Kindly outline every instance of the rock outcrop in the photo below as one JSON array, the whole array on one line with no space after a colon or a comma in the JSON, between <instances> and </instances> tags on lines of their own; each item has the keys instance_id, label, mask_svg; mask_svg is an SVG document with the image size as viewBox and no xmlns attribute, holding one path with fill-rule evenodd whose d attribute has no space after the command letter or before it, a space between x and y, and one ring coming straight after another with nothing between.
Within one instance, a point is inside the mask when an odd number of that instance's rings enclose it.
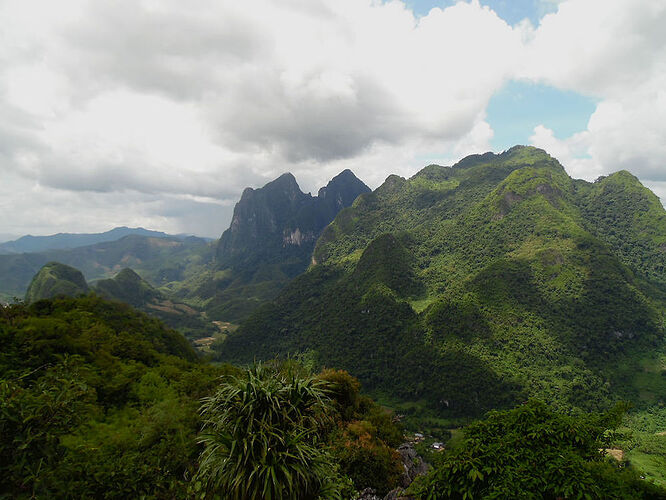
<instances>
[{"instance_id":1,"label":"rock outcrop","mask_svg":"<svg viewBox=\"0 0 666 500\"><path fill-rule=\"evenodd\" d=\"M401 483L404 488L407 488L417 476L425 474L428 470L429 466L418 454L412 443L406 442L401 445L398 450L402 458L404 472L401 478Z\"/></svg>"},{"instance_id":2,"label":"rock outcrop","mask_svg":"<svg viewBox=\"0 0 666 500\"><path fill-rule=\"evenodd\" d=\"M414 480L418 476L424 474L428 471L429 466L418 454L412 443L406 442L399 446L397 450L400 453L404 470L400 480L401 486L392 490L383 498L377 495L375 490L371 488L366 488L360 492L360 496L355 500L413 500L413 497L404 495L405 490Z\"/></svg>"},{"instance_id":3,"label":"rock outcrop","mask_svg":"<svg viewBox=\"0 0 666 500\"><path fill-rule=\"evenodd\" d=\"M239 323L261 304L274 298L277 294L292 278L305 271L310 263L315 243L324 229L342 209L349 207L360 194L366 193L371 190L349 170L345 170L335 177L314 196L302 192L292 174L287 173L258 189L246 188L236 206L230 226L222 235L215 251L215 257L209 277L203 280L197 278L189 297L205 303L206 313L214 319Z\"/></svg>"},{"instance_id":4,"label":"rock outcrop","mask_svg":"<svg viewBox=\"0 0 666 500\"><path fill-rule=\"evenodd\" d=\"M259 189L245 188L240 200L236 205L230 227L223 234L218 244L217 259L220 267L226 267L230 264L253 260L259 255L264 258L285 254L285 249L290 249L286 253L307 254L306 266L317 238L326 225L332 221L340 210L351 205L358 195L371 190L349 170L345 170L335 177L314 197L301 191L292 173L286 173Z\"/></svg>"}]
</instances>

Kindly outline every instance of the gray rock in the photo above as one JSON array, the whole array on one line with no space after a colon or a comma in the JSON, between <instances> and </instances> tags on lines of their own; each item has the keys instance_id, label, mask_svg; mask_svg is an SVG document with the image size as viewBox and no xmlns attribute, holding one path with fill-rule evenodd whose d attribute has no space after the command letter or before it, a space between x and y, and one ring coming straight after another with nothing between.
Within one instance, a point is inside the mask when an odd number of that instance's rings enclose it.
<instances>
[{"instance_id":1,"label":"gray rock","mask_svg":"<svg viewBox=\"0 0 666 500\"><path fill-rule=\"evenodd\" d=\"M419 456L412 443L404 443L396 450L401 454L404 470L404 471L401 477L401 483L402 487L407 488L416 477L426 473L430 466Z\"/></svg>"},{"instance_id":2,"label":"gray rock","mask_svg":"<svg viewBox=\"0 0 666 500\"><path fill-rule=\"evenodd\" d=\"M377 496L375 490L371 488L365 488L365 489L361 491L360 496L355 500L382 500L381 497Z\"/></svg>"}]
</instances>

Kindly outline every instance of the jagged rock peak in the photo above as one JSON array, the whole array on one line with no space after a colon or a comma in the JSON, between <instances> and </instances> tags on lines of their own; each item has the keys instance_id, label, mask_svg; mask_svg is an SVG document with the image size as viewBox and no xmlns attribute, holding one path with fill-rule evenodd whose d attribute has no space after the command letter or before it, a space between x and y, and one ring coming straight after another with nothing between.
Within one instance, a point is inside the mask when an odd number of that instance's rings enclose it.
<instances>
[{"instance_id":1,"label":"jagged rock peak","mask_svg":"<svg viewBox=\"0 0 666 500\"><path fill-rule=\"evenodd\" d=\"M335 176L315 197L302 192L293 174L286 173L256 190L246 189L241 199L236 205L230 227L222 236L218 248L217 256L220 263L234 255L253 255L259 252L274 254L283 248L293 246L302 247L308 254L322 229L331 222L340 210L351 205L358 195L371 190L348 169ZM306 242L308 248L303 247Z\"/></svg>"},{"instance_id":2,"label":"jagged rock peak","mask_svg":"<svg viewBox=\"0 0 666 500\"><path fill-rule=\"evenodd\" d=\"M291 190L302 192L293 174L289 172L286 172L274 180L268 183L264 187L264 189L269 188L275 188Z\"/></svg>"},{"instance_id":3,"label":"jagged rock peak","mask_svg":"<svg viewBox=\"0 0 666 500\"><path fill-rule=\"evenodd\" d=\"M351 205L356 198L361 194L371 191L369 187L354 175L351 170L345 169L331 180L327 185L318 191L318 197L323 203L334 204L334 209L335 213L330 214L334 217L340 209Z\"/></svg>"}]
</instances>

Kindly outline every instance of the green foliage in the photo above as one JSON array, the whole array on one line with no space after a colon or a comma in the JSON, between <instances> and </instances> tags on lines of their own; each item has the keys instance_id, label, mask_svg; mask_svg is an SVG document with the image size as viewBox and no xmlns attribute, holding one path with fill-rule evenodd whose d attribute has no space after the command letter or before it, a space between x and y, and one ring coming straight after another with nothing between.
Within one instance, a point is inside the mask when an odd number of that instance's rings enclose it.
<instances>
[{"instance_id":1,"label":"green foliage","mask_svg":"<svg viewBox=\"0 0 666 500\"><path fill-rule=\"evenodd\" d=\"M197 412L200 398L212 389L216 377L234 370L203 365L182 335L163 326L159 321L137 312L126 305L108 302L92 295L79 298L61 298L38 301L30 305L16 304L0 308L0 424L0 490L13 498L71 498L184 497L188 486L187 478L195 472L198 451L195 439L200 422Z\"/></svg>"},{"instance_id":2,"label":"green foliage","mask_svg":"<svg viewBox=\"0 0 666 500\"><path fill-rule=\"evenodd\" d=\"M651 280L666 285L664 274L666 267L666 219L661 202L653 193L643 187L636 177L625 171L621 171L599 180L591 185L581 185L581 211L585 219L586 228L609 245L622 261Z\"/></svg>"},{"instance_id":3,"label":"green foliage","mask_svg":"<svg viewBox=\"0 0 666 500\"><path fill-rule=\"evenodd\" d=\"M66 357L53 369L45 371L43 366L12 379L0 379L0 454L1 460L0 491L12 492L16 495L31 496L42 490L47 483L41 471L58 465L65 455L65 450L60 444L59 437L79 425L89 410L95 392L79 379L80 357ZM23 380L43 371L33 384L27 385Z\"/></svg>"},{"instance_id":4,"label":"green foliage","mask_svg":"<svg viewBox=\"0 0 666 500\"><path fill-rule=\"evenodd\" d=\"M95 292L105 298L124 302L135 307L143 306L152 301L163 298L160 293L130 268L125 268L119 272L114 278L110 279L101 280L95 283Z\"/></svg>"},{"instance_id":5,"label":"green foliage","mask_svg":"<svg viewBox=\"0 0 666 500\"><path fill-rule=\"evenodd\" d=\"M333 436L333 453L341 465L341 471L351 478L356 488L371 487L376 490L379 495L384 495L397 486L403 470L399 452L389 447L377 436L377 429L367 420L349 422Z\"/></svg>"},{"instance_id":6,"label":"green foliage","mask_svg":"<svg viewBox=\"0 0 666 500\"><path fill-rule=\"evenodd\" d=\"M319 374L318 378L325 381L334 412L335 426L328 436L334 458L339 465L341 472L350 478L358 491L368 487L374 488L379 494L384 494L396 487L403 469L400 456L395 449L404 441L402 429L393 419L393 415L367 397L360 395L360 382L343 370L326 369Z\"/></svg>"},{"instance_id":7,"label":"green foliage","mask_svg":"<svg viewBox=\"0 0 666 500\"><path fill-rule=\"evenodd\" d=\"M228 365L216 366L201 364L183 336L124 304L108 302L94 295L75 298L60 298L0 307L0 475L0 492L11 498L163 498L214 497L222 491L224 497L251 498L351 498L356 490L371 485L386 491L394 485L399 462L393 450L403 435L388 413L360 394L360 383L346 372L328 370L313 377L314 353L307 353L299 360L276 361L245 372ZM353 473L359 456L363 457L370 476ZM353 426L361 426L365 432L349 434ZM196 437L206 446L202 454ZM203 414L198 412L204 397Z\"/></svg>"},{"instance_id":8,"label":"green foliage","mask_svg":"<svg viewBox=\"0 0 666 500\"><path fill-rule=\"evenodd\" d=\"M369 288L376 284L383 285L403 297L410 296L418 296L424 291L423 286L418 280L414 268L413 257L398 240L392 234L386 234L374 239L364 251L355 269L354 279L358 282L360 287Z\"/></svg>"},{"instance_id":9,"label":"green foliage","mask_svg":"<svg viewBox=\"0 0 666 500\"><path fill-rule=\"evenodd\" d=\"M322 448L325 420L329 402L323 381L314 377L301 378L294 373L274 370L259 364L239 376L224 380L214 395L205 399L202 408L204 427L199 439L204 445L198 476L206 492L219 494L230 499L296 499L335 498L340 496L336 482L329 479L335 469L331 456Z\"/></svg>"},{"instance_id":10,"label":"green foliage","mask_svg":"<svg viewBox=\"0 0 666 500\"><path fill-rule=\"evenodd\" d=\"M486 320L480 310L480 305L475 295L466 294L460 300L445 298L432 305L428 310L426 314L425 322L434 338L439 338L451 335L464 339L469 337L490 335L490 329Z\"/></svg>"},{"instance_id":11,"label":"green foliage","mask_svg":"<svg viewBox=\"0 0 666 500\"><path fill-rule=\"evenodd\" d=\"M428 475L417 480L410 488L412 494L422 499L455 498L577 498L666 498L666 492L638 480L635 474L626 472L620 467L605 461L599 450L607 445L603 439L607 428L618 424L618 412L602 415L571 416L555 412L541 402L533 400L512 410L490 412L485 419L465 428L465 440L439 461Z\"/></svg>"}]
</instances>

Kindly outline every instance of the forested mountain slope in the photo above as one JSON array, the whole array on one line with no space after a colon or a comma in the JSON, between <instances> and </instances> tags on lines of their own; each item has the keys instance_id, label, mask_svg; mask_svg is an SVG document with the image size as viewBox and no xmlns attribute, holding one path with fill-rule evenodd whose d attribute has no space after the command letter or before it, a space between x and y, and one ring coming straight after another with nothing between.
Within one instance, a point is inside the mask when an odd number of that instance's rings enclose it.
<instances>
[{"instance_id":1,"label":"forested mountain slope","mask_svg":"<svg viewBox=\"0 0 666 500\"><path fill-rule=\"evenodd\" d=\"M25 301L29 303L62 295L67 296L75 296L87 293L89 288L83 275L78 269L56 262L50 262L41 268L39 272L34 276L26 292Z\"/></svg>"},{"instance_id":2,"label":"forested mountain slope","mask_svg":"<svg viewBox=\"0 0 666 500\"><path fill-rule=\"evenodd\" d=\"M350 208L342 210L317 241L310 270L293 281L272 303L260 309L218 348L220 359L242 362L307 350L315 351L321 364L339 366L359 377L367 387L403 400L424 401L441 415L475 415L487 409L510 404L535 394L563 408L604 408L613 400L624 397L644 406L665 402L666 382L663 373L665 291L663 269L666 247L666 214L655 196L625 171L591 183L572 180L558 162L540 149L517 146L501 154L471 155L451 168L430 165L408 180L392 175L374 192L361 195Z\"/></svg>"}]
</instances>

